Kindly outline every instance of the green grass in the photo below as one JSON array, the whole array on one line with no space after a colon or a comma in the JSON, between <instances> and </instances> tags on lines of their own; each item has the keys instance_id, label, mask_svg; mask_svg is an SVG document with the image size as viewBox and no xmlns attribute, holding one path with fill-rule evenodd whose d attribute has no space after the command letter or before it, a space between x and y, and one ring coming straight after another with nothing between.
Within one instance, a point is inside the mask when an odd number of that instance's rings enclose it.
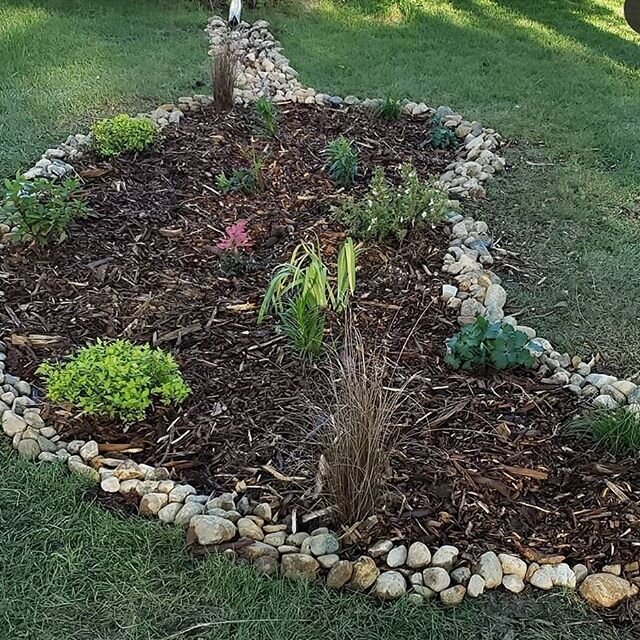
<instances>
[{"instance_id":1,"label":"green grass","mask_svg":"<svg viewBox=\"0 0 640 640\"><path fill-rule=\"evenodd\" d=\"M323 589L260 578L250 568L234 566L215 556L193 560L186 551L181 531L155 523L112 514L82 498L83 484L61 468L21 462L0 446L0 638L8 640L165 640L171 639L252 640L372 640L505 640L631 640L632 634L605 625L570 596L558 593L513 598L503 592L449 611L427 605L416 610L404 603L384 607L366 598L329 593Z\"/></svg>"},{"instance_id":2,"label":"green grass","mask_svg":"<svg viewBox=\"0 0 640 640\"><path fill-rule=\"evenodd\" d=\"M640 179L640 37L631 31L622 17L622 0L352 0L307 0L259 13L271 22L302 79L319 90L367 97L391 95L425 100L432 105L446 104L504 133L512 142L505 153L515 168L491 190L489 202L479 212L503 238L503 247L519 252L525 263L513 258L509 261L521 271L502 270L511 291L512 306L557 344L575 353L601 351L609 367L627 371L640 369Z\"/></svg>"},{"instance_id":3,"label":"green grass","mask_svg":"<svg viewBox=\"0 0 640 640\"><path fill-rule=\"evenodd\" d=\"M210 76L206 64L206 39L203 32L208 12L197 0L0 0L0 176L11 175L38 159L43 150L86 126L96 117L129 110L135 112L187 94L204 93L200 85Z\"/></svg>"},{"instance_id":4,"label":"green grass","mask_svg":"<svg viewBox=\"0 0 640 640\"><path fill-rule=\"evenodd\" d=\"M589 437L600 447L604 450L608 450L616 456L632 455L637 456L640 452L640 415L622 408L612 410L600 409L588 413L575 419L567 425L567 432Z\"/></svg>"}]
</instances>

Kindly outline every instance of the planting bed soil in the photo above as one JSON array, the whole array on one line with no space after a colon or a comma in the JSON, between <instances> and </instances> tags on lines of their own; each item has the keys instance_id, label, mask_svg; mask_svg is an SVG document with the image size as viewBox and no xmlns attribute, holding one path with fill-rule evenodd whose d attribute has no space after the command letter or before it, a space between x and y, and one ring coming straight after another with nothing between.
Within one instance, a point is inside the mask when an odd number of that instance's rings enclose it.
<instances>
[{"instance_id":1,"label":"planting bed soil","mask_svg":"<svg viewBox=\"0 0 640 640\"><path fill-rule=\"evenodd\" d=\"M69 239L57 246L9 248L2 257L4 332L10 336L9 370L24 378L37 380L35 369L43 360L60 358L97 337L122 337L172 350L193 393L179 409L158 408L144 422L129 426L73 415L56 406L46 410L64 439L95 438L106 455L162 465L203 492L245 490L268 499L284 519L294 512L299 520L326 507L316 482L328 397L328 360L305 365L289 351L271 319L257 326L257 311L275 266L287 261L299 240L318 238L329 263L347 234L332 218L330 208L344 196L329 179L322 150L340 134L352 140L359 149L361 170L353 191L362 194L376 165L390 168L410 159L423 177L442 173L454 154L424 146L426 123L408 118L389 124L360 111L346 112L299 105L281 108L279 136L271 141L257 137L252 112L239 109L223 117L206 110L191 114L152 151L106 163L87 157L79 170L84 179L92 216L73 225ZM379 537L453 543L467 553L479 553L491 546L519 552L533 561L554 554L600 566L613 556L622 561L636 560L640 546L640 468L630 460L608 460L603 453L566 435L561 428L581 406L563 390L547 388L526 372L478 376L454 371L444 364L445 342L458 328L453 316L443 310L438 298L448 276L438 273L447 244L446 226L414 228L403 243L366 243L360 256L356 294L351 303L351 317L369 346L382 351L393 362L391 386L407 385L407 399L392 447L387 489L376 518L353 527L345 540L355 554ZM254 246L244 275L223 273L215 248L226 226L245 218ZM218 192L215 175L248 166L253 155L264 154L264 190L252 195ZM326 343L340 345L342 318L330 317Z\"/></svg>"}]
</instances>

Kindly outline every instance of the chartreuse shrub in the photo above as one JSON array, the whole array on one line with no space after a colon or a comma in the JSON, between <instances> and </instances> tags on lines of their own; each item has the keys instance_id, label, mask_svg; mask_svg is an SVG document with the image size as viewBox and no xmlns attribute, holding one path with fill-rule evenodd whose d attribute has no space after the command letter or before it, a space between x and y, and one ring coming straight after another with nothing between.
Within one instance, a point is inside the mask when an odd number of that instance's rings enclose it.
<instances>
[{"instance_id":1,"label":"chartreuse shrub","mask_svg":"<svg viewBox=\"0 0 640 640\"><path fill-rule=\"evenodd\" d=\"M289 262L278 266L266 291L258 316L258 323L262 322L269 312L274 311L280 320L280 329L287 338L292 349L305 358L311 359L319 355L322 347L325 313L328 308L338 312L344 311L347 307L350 295L354 294L356 283L356 264L358 251L351 238L348 237L338 253L335 283L328 270L318 245L304 241L297 245Z\"/></svg>"},{"instance_id":2,"label":"chartreuse shrub","mask_svg":"<svg viewBox=\"0 0 640 640\"><path fill-rule=\"evenodd\" d=\"M434 183L422 181L411 163L403 163L400 168L400 183L397 187L387 179L382 168L376 168L367 192L361 199L347 198L337 207L334 213L337 220L348 227L350 234L360 239L372 239L383 240L391 236L401 240L405 237L409 229L422 223L433 223L442 221L448 208L448 198L445 192Z\"/></svg>"},{"instance_id":3,"label":"chartreuse shrub","mask_svg":"<svg viewBox=\"0 0 640 640\"><path fill-rule=\"evenodd\" d=\"M114 117L98 120L91 127L94 147L99 155L106 158L116 157L128 152L138 152L142 151L151 145L158 135L158 126L151 120L144 117L132 117L126 114L120 114Z\"/></svg>"},{"instance_id":4,"label":"chartreuse shrub","mask_svg":"<svg viewBox=\"0 0 640 640\"><path fill-rule=\"evenodd\" d=\"M80 196L80 184L79 180L68 178L60 184L40 177L30 182L18 176L15 180L4 180L4 193L0 202L0 221L14 228L19 239L33 239L42 245L52 241L63 241L66 237L66 229L73 219L84 217L90 210Z\"/></svg>"},{"instance_id":5,"label":"chartreuse shrub","mask_svg":"<svg viewBox=\"0 0 640 640\"><path fill-rule=\"evenodd\" d=\"M329 142L325 150L328 160L328 171L333 181L338 185L342 187L348 187L352 185L357 174L358 164L358 152L349 140L341 136Z\"/></svg>"},{"instance_id":6,"label":"chartreuse shrub","mask_svg":"<svg viewBox=\"0 0 640 640\"><path fill-rule=\"evenodd\" d=\"M65 363L44 363L37 370L47 385L47 396L52 402L71 405L89 415L104 416L120 419L127 423L143 420L147 410L156 400L165 405L178 404L185 400L190 392L172 355L146 345L135 345L125 339L109 342L98 339L94 344L80 349Z\"/></svg>"},{"instance_id":7,"label":"chartreuse shrub","mask_svg":"<svg viewBox=\"0 0 640 640\"><path fill-rule=\"evenodd\" d=\"M492 368L502 370L519 366L530 367L534 364L534 357L531 352L534 348L527 335L508 324L497 321L490 321L482 316L478 316L474 323L467 325L447 342L448 350L446 362L454 368L466 370Z\"/></svg>"},{"instance_id":8,"label":"chartreuse shrub","mask_svg":"<svg viewBox=\"0 0 640 640\"><path fill-rule=\"evenodd\" d=\"M600 409L591 412L570 422L568 428L571 433L588 435L601 447L608 450L615 455L635 455L640 454L640 414L629 408L635 405L631 405L627 407L622 407L614 410Z\"/></svg>"}]
</instances>

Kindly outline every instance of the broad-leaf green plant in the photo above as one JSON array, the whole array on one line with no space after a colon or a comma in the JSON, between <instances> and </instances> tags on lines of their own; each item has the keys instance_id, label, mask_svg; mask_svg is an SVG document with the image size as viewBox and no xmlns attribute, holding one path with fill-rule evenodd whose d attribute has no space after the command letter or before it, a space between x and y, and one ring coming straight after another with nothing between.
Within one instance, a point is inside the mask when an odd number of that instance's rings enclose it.
<instances>
[{"instance_id":1,"label":"broad-leaf green plant","mask_svg":"<svg viewBox=\"0 0 640 640\"><path fill-rule=\"evenodd\" d=\"M141 152L154 142L159 132L158 126L149 118L141 117L132 117L127 114L120 114L113 117L99 120L94 123L91 128L94 148L99 155L105 158L110 158L131 152Z\"/></svg>"},{"instance_id":2,"label":"broad-leaf green plant","mask_svg":"<svg viewBox=\"0 0 640 640\"><path fill-rule=\"evenodd\" d=\"M63 241L67 236L67 228L74 219L85 217L91 211L81 197L80 181L69 177L60 184L40 177L30 182L19 176L15 180L4 180L4 193L0 202L0 221L14 227L18 240L33 239L40 244Z\"/></svg>"},{"instance_id":3,"label":"broad-leaf green plant","mask_svg":"<svg viewBox=\"0 0 640 640\"><path fill-rule=\"evenodd\" d=\"M474 322L465 326L447 342L448 351L446 357L446 362L454 368L468 370L492 368L502 370L520 366L531 367L535 361L532 353L536 348L536 344L531 344L527 335L508 324L498 321L491 321L483 316L478 316Z\"/></svg>"},{"instance_id":4,"label":"broad-leaf green plant","mask_svg":"<svg viewBox=\"0 0 640 640\"><path fill-rule=\"evenodd\" d=\"M142 420L155 400L164 405L178 404L185 400L190 392L172 355L149 345L136 345L126 340L106 341L98 339L95 343L80 349L64 363L44 363L37 369L47 387L47 396L52 403L68 405L89 415L116 418L128 423Z\"/></svg>"}]
</instances>

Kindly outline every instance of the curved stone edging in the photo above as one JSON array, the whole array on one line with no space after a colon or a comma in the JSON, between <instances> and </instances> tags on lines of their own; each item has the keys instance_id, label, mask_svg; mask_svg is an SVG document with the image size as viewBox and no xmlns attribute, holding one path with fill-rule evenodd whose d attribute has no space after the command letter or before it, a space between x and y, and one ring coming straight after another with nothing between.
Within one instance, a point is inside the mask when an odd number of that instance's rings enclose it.
<instances>
[{"instance_id":1,"label":"curved stone edging","mask_svg":"<svg viewBox=\"0 0 640 640\"><path fill-rule=\"evenodd\" d=\"M257 503L231 492L216 496L199 494L192 486L171 481L168 470L101 455L98 442L77 440L66 443L42 418L30 384L6 372L6 344L0 340L0 373L2 380L0 411L2 428L21 457L44 462L64 462L72 473L99 484L104 492L140 495L139 514L189 528L190 536L201 545L210 547L241 539L237 554L268 575L279 573L290 579L312 579L325 574L328 587L370 593L386 601L406 595L415 604L435 598L448 606L459 604L465 597L477 598L486 590L501 587L518 594L527 583L544 591L556 587L579 589L582 596L595 606L611 606L638 593L638 587L620 576L623 571L635 571L638 567L611 565L591 576L584 565L528 563L513 555L487 551L472 565L461 563L458 549L447 544L433 551L421 542L398 546L389 540L380 540L355 562L340 558L340 538L324 527L305 533L280 522L268 502ZM536 365L545 382L564 385L583 396L593 396L596 407L626 404L640 411L640 390L631 382L590 372L593 364L554 351L550 343L503 312L507 297L498 277L486 268L494 263L487 224L452 212L450 219L452 239L442 270L454 276L456 285L443 285L442 300L457 312L459 324L471 322L479 314L517 326L543 349ZM377 106L378 101L328 96L303 87L264 20L232 32L241 53L244 86L237 90L236 101L246 103L266 94L278 101L295 101L341 108L345 106ZM404 112L425 119L437 113L445 125L453 129L462 143L458 156L439 180L456 197L484 197L483 183L505 167L505 160L495 153L501 140L498 134L443 107L435 111L423 103L406 102ZM38 177L54 179L74 172L72 163L91 142L90 137L77 134L55 149L48 149L38 163L24 174L27 179ZM177 105L165 104L146 115L162 127L179 123L184 112L197 110L212 101L208 95L180 98ZM214 48L219 45L225 22L215 17L206 28Z\"/></svg>"}]
</instances>

